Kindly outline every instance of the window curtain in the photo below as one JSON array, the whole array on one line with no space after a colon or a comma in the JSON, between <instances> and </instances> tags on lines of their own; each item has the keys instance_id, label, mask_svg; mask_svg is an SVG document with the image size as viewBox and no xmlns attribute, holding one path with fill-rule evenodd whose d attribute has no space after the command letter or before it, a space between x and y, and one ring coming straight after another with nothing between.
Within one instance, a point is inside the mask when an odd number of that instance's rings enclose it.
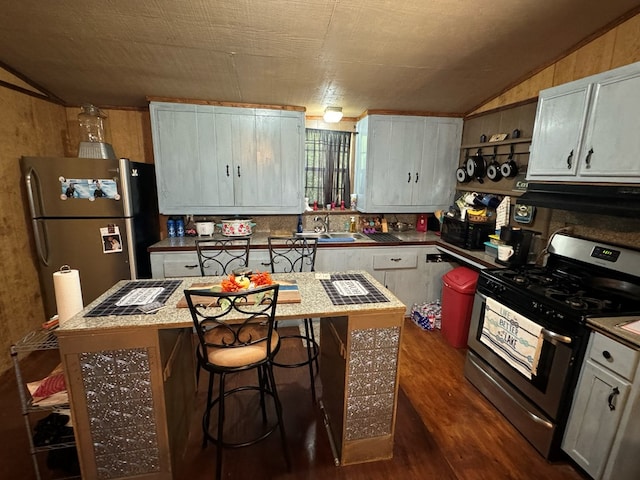
<instances>
[{"instance_id":1,"label":"window curtain","mask_svg":"<svg viewBox=\"0 0 640 480\"><path fill-rule=\"evenodd\" d=\"M305 195L309 200L310 205L316 200L320 209L333 201L339 206L341 201L345 201L345 206L349 208L350 192L350 151L352 134L348 132L313 129L306 129L306 140Z\"/></svg>"}]
</instances>

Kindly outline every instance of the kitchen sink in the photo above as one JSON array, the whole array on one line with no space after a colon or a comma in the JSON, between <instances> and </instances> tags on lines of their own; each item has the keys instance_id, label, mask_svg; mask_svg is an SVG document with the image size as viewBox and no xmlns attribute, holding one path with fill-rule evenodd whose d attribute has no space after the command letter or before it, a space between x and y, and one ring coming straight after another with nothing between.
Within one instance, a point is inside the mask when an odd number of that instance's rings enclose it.
<instances>
[{"instance_id":1,"label":"kitchen sink","mask_svg":"<svg viewBox=\"0 0 640 480\"><path fill-rule=\"evenodd\" d=\"M316 232L303 232L301 233L296 233L296 236L311 238L317 238L320 240L346 240L367 239L367 237L361 233L343 232L318 233Z\"/></svg>"},{"instance_id":2,"label":"kitchen sink","mask_svg":"<svg viewBox=\"0 0 640 480\"><path fill-rule=\"evenodd\" d=\"M360 233L344 232L332 232L327 234L323 234L323 235L327 235L331 238L345 238L362 239L366 239L367 237Z\"/></svg>"}]
</instances>

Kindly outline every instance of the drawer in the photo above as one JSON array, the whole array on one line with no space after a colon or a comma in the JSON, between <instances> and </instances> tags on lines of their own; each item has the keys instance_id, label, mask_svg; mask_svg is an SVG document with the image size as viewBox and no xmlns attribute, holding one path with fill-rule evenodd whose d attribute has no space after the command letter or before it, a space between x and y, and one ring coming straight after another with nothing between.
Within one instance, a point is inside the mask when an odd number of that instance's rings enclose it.
<instances>
[{"instance_id":1,"label":"drawer","mask_svg":"<svg viewBox=\"0 0 640 480\"><path fill-rule=\"evenodd\" d=\"M602 365L622 377L628 380L632 380L636 370L640 356L640 352L618 342L602 334L595 333L593 339L589 352L589 357L594 361Z\"/></svg>"},{"instance_id":2,"label":"drawer","mask_svg":"<svg viewBox=\"0 0 640 480\"><path fill-rule=\"evenodd\" d=\"M406 269L417 268L418 258L417 253L411 253L399 252L392 254L378 254L373 256L373 269L376 270L401 269Z\"/></svg>"},{"instance_id":3,"label":"drawer","mask_svg":"<svg viewBox=\"0 0 640 480\"><path fill-rule=\"evenodd\" d=\"M179 254L173 254L165 257L163 264L164 270L164 278L199 276L201 275L198 260L196 255L186 254L187 255Z\"/></svg>"}]
</instances>

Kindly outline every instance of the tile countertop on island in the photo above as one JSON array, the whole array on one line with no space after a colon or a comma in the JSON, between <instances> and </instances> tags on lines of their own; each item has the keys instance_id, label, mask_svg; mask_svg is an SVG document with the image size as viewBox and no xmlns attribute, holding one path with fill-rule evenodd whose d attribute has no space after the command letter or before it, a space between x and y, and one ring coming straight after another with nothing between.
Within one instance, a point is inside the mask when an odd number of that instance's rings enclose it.
<instances>
[{"instance_id":1,"label":"tile countertop on island","mask_svg":"<svg viewBox=\"0 0 640 480\"><path fill-rule=\"evenodd\" d=\"M475 268L504 268L504 266L497 264L494 258L487 254L482 250L467 250L456 246L442 240L437 232L424 232L408 231L406 232L390 232L401 241L397 242L380 242L367 237L358 238L354 241L319 243L317 248L346 247L352 248L394 246L435 246L444 253L450 254L455 257L456 261L466 263ZM233 240L233 237L223 237L220 233L210 237L178 237L166 238L148 247L148 252L181 252L196 251L195 242L199 239L226 239ZM251 236L251 249L268 249L268 239L269 235L282 236L278 233L256 231Z\"/></svg>"},{"instance_id":2,"label":"tile countertop on island","mask_svg":"<svg viewBox=\"0 0 640 480\"><path fill-rule=\"evenodd\" d=\"M163 308L152 314L108 315L94 317L86 316L89 312L131 282L138 281L126 280L120 281L80 312L60 325L57 330L66 334L83 333L92 330L135 328L151 326L157 329L172 328L183 328L192 326L192 321L188 308L176 308L177 303L182 299L184 290L194 284L209 283L213 284L220 283L222 277L188 277L179 279L181 283L166 301ZM310 317L314 318L348 314L352 312L365 310L383 312L389 310L405 309L405 305L365 271L341 272L360 274L376 288L383 293L389 301L385 302L345 305L334 305L317 276L328 276L328 273L311 273L273 274L274 280L296 281L303 303L279 304L277 308L277 316L279 320L296 319Z\"/></svg>"}]
</instances>

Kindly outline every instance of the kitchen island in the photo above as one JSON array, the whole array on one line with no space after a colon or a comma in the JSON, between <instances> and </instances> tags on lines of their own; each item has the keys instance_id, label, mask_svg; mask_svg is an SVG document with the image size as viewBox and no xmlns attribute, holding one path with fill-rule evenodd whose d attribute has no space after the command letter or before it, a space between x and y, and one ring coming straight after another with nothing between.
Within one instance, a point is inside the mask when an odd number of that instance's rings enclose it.
<instances>
[{"instance_id":1,"label":"kitchen island","mask_svg":"<svg viewBox=\"0 0 640 480\"><path fill-rule=\"evenodd\" d=\"M59 327L57 333L63 365L65 370L83 479L116 479L140 476L146 479L173 479L185 448L191 417L194 413L195 383L191 317L187 308L177 308L185 289L196 283L218 283L219 277L191 277L181 279L137 281L121 281L78 314ZM277 305L277 320L321 317L321 380L324 384L322 402L337 463L343 465L392 458L398 385L398 360L405 305L366 272L273 274L275 280L296 281L302 302ZM123 313L116 304L128 291L149 286L166 288L165 307L154 314ZM330 284L337 278L360 279L373 297L359 302L350 297L351 304L341 304Z\"/></svg>"}]
</instances>

